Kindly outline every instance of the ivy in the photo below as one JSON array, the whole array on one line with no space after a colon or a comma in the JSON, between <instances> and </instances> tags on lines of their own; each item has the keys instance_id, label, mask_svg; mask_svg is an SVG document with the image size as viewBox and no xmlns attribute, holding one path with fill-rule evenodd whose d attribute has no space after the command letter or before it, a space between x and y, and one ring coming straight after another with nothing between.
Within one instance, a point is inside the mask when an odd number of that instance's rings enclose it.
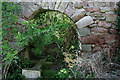
<instances>
[{"instance_id":1,"label":"ivy","mask_svg":"<svg viewBox=\"0 0 120 80\"><path fill-rule=\"evenodd\" d=\"M18 13L20 10L20 8L17 3L15 4L11 2L7 3L9 2L3 2L2 5L2 41L1 45L2 43L2 48L3 60L1 61L7 61L7 64L6 65L10 63L11 63L11 62L14 58L15 60L19 58L16 56L14 55L16 55L18 51L16 51L11 47L13 46L9 45L12 40L14 41L13 37L17 35L18 31L17 27L16 29L15 26L16 22L17 24L17 18L18 20L17 16L20 15ZM18 34L17 38L19 36Z\"/></svg>"},{"instance_id":2,"label":"ivy","mask_svg":"<svg viewBox=\"0 0 120 80\"><path fill-rule=\"evenodd\" d=\"M117 10L115 12L116 16L117 14L116 20L116 24L115 22L116 28L115 28L118 32L119 37L120 35L120 0L118 3L117 1L117 6L118 6ZM116 53L113 54L114 57L115 55L115 59L114 59L118 64L120 61L120 46L118 46L117 50L116 48Z\"/></svg>"},{"instance_id":3,"label":"ivy","mask_svg":"<svg viewBox=\"0 0 120 80\"><path fill-rule=\"evenodd\" d=\"M17 63L19 59L18 57L18 53L19 53L24 49L32 44L34 47L33 49L32 47L32 52L36 54L35 55L38 59L44 53L49 54L47 57L46 55L46 59L51 61L55 61L55 57L57 60L57 58L61 59L61 57L57 55L61 55L62 53L62 51L70 53L74 53L78 48L78 42L76 30L75 25L66 15L61 15L60 13L56 12L57 13L51 12L47 12L37 15L37 17L30 21L25 21L23 24L25 25L21 25L22 27L21 31L19 31L18 26L18 19L19 13L21 9L19 5L19 3L5 2L3 2L2 6L2 31L2 49L3 59L2 61L6 63L5 66L12 63ZM55 56L50 56L50 54L48 53L54 53L56 52ZM48 50L51 49L51 45L54 46L56 46L57 47L52 49L54 50ZM24 29L25 32L23 32Z\"/></svg>"}]
</instances>

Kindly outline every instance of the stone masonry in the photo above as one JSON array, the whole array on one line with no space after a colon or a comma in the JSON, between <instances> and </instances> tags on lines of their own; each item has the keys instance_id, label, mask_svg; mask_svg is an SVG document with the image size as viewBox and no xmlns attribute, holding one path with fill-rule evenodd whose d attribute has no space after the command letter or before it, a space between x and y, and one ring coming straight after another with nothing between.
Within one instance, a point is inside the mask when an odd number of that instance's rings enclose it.
<instances>
[{"instance_id":1,"label":"stone masonry","mask_svg":"<svg viewBox=\"0 0 120 80\"><path fill-rule=\"evenodd\" d=\"M28 20L32 19L32 16L37 13L39 9L55 10L60 11L60 12L65 14L71 18L76 25L78 29L79 36L78 36L80 41L82 44L82 50L80 50L84 53L94 53L98 52L102 49L106 49L109 48L109 49L106 54L109 53L114 53L115 51L116 46L117 48L118 38L119 38L116 33L118 32L115 29L115 24L116 14L115 16L114 11L116 8L116 3L114 2L99 2L85 1L81 1L79 2L47 2L43 2L21 3L22 8L22 12L21 12L24 17L22 17L24 20ZM23 20L21 18L19 19Z\"/></svg>"}]
</instances>

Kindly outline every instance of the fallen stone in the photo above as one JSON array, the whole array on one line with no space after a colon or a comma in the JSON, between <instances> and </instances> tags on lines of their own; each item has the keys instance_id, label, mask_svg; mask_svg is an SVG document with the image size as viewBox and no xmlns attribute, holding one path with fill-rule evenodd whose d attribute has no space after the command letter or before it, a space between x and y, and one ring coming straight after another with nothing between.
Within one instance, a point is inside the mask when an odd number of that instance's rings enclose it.
<instances>
[{"instance_id":1,"label":"fallen stone","mask_svg":"<svg viewBox=\"0 0 120 80\"><path fill-rule=\"evenodd\" d=\"M24 75L26 79L27 78L37 78L41 76L41 70L37 71L38 70L32 70L22 69L22 75Z\"/></svg>"},{"instance_id":2,"label":"fallen stone","mask_svg":"<svg viewBox=\"0 0 120 80\"><path fill-rule=\"evenodd\" d=\"M76 10L75 11L75 12L72 17L71 17L73 21L78 21L79 20L85 15L86 11L83 9L78 9Z\"/></svg>"},{"instance_id":3,"label":"fallen stone","mask_svg":"<svg viewBox=\"0 0 120 80\"><path fill-rule=\"evenodd\" d=\"M82 28L87 26L95 22L93 20L90 16L86 16L84 17L77 22L74 24L76 24L78 28Z\"/></svg>"}]
</instances>

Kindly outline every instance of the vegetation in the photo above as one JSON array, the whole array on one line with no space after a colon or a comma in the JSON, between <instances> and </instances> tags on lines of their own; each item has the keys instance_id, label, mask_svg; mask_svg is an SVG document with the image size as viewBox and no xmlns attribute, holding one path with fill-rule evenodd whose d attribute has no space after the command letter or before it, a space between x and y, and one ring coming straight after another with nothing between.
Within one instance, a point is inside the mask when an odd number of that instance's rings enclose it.
<instances>
[{"instance_id":1,"label":"vegetation","mask_svg":"<svg viewBox=\"0 0 120 80\"><path fill-rule=\"evenodd\" d=\"M65 15L60 13L61 12L47 11L42 12L44 13L39 13L34 16L34 19L25 22L21 24L20 25L18 21L20 14L19 15L20 11L21 8L18 3L7 2L3 2L2 5L2 33L2 43L1 41L2 46L3 64L3 73L5 78L13 79L18 80L25 78L26 77L22 75L22 69L25 68L33 68L36 63L33 62L36 61L41 61L42 66L41 69L42 76L37 79L46 78L83 78L100 77L104 75L104 70L107 68L103 68L108 64L105 60L105 56L103 54L101 59L101 56L102 52L100 53L91 55L89 60L87 57L83 59L82 57L78 60L76 60L78 51L79 51L78 46L79 46L78 41L75 24L72 21L72 20ZM120 3L118 3L118 9L115 13L118 15L116 23L116 29L118 30L118 34L120 34L120 17L119 19L120 11ZM120 61L120 48L118 47L116 52L111 56L115 56L113 60L117 63L119 63ZM46 64L47 62L53 64Z\"/></svg>"},{"instance_id":2,"label":"vegetation","mask_svg":"<svg viewBox=\"0 0 120 80\"><path fill-rule=\"evenodd\" d=\"M118 31L118 35L120 35L120 0L117 4L118 7L116 11L115 12L117 16L116 21L116 30ZM120 61L120 45L119 45L116 51L117 52L112 55L115 56L115 63L116 61L119 65L120 63L119 64Z\"/></svg>"},{"instance_id":3,"label":"vegetation","mask_svg":"<svg viewBox=\"0 0 120 80\"><path fill-rule=\"evenodd\" d=\"M21 77L22 79L21 70L23 68L29 68L33 67L33 65L34 64L30 63L32 59L46 59L46 61L57 63L60 62L58 63L64 64L62 67L66 68L72 66L74 66L68 61L76 57L75 51L76 53L78 49L78 42L76 30L74 23L66 16L61 14L57 12L48 12L41 14L37 15L34 20L24 22L23 25L19 24L18 21L19 18L16 16L19 16L20 7L19 4L5 2L1 5L5 7L2 8L3 18L2 20L3 24L2 29L3 27L2 38L2 46L3 62L5 62L4 67L4 72L3 72L5 76L4 77L17 79ZM19 57L23 52L24 55L24 50L28 48L29 46L29 52L30 56L27 56L27 60L24 59ZM66 54L70 54L72 55L67 61L69 62L65 62L64 59ZM19 25L22 26L21 31L18 29L20 28L15 25ZM32 66L27 66L27 64L31 64ZM13 71L16 73L18 73L18 75L14 74ZM55 16L54 16L50 14L55 14ZM14 43L14 47L12 44L10 43ZM24 65L22 65L23 63L23 59L24 61ZM68 65L68 67L66 63L70 64ZM12 65L15 64L17 65Z\"/></svg>"}]
</instances>

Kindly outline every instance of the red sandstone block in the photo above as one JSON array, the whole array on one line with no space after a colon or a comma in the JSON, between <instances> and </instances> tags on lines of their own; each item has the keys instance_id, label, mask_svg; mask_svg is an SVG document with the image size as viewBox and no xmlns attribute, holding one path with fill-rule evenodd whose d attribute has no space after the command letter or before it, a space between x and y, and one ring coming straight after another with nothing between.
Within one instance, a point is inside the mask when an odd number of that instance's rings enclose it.
<instances>
[{"instance_id":1,"label":"red sandstone block","mask_svg":"<svg viewBox=\"0 0 120 80\"><path fill-rule=\"evenodd\" d=\"M101 33L108 33L108 30L104 28L92 28L91 30L92 32Z\"/></svg>"},{"instance_id":2,"label":"red sandstone block","mask_svg":"<svg viewBox=\"0 0 120 80\"><path fill-rule=\"evenodd\" d=\"M100 10L101 9L97 8L93 7L95 8L87 8L86 11L91 12L99 12Z\"/></svg>"},{"instance_id":3,"label":"red sandstone block","mask_svg":"<svg viewBox=\"0 0 120 80\"><path fill-rule=\"evenodd\" d=\"M88 44L95 44L99 43L99 40L105 37L102 35L90 35L92 36L82 37L81 39L81 43Z\"/></svg>"},{"instance_id":4,"label":"red sandstone block","mask_svg":"<svg viewBox=\"0 0 120 80\"><path fill-rule=\"evenodd\" d=\"M100 39L99 42L100 45L105 43L105 40L104 39Z\"/></svg>"},{"instance_id":5,"label":"red sandstone block","mask_svg":"<svg viewBox=\"0 0 120 80\"><path fill-rule=\"evenodd\" d=\"M99 21L98 24L98 26L101 26L107 28L111 27L111 24L104 21Z\"/></svg>"}]
</instances>

